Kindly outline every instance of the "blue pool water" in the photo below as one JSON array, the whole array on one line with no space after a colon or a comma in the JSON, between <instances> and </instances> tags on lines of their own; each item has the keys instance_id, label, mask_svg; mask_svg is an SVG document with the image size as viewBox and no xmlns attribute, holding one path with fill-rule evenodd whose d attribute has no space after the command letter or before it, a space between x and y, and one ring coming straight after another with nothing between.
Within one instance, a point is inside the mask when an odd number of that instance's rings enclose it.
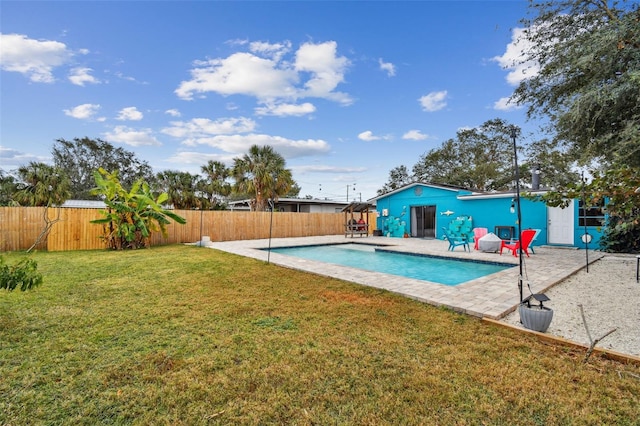
<instances>
[{"instance_id":1,"label":"blue pool water","mask_svg":"<svg viewBox=\"0 0 640 426\"><path fill-rule=\"evenodd\" d=\"M331 245L272 248L271 252L317 261L390 274L453 286L474 279L513 267L513 265L474 262L399 253L387 251L380 247L363 244L338 244Z\"/></svg>"}]
</instances>

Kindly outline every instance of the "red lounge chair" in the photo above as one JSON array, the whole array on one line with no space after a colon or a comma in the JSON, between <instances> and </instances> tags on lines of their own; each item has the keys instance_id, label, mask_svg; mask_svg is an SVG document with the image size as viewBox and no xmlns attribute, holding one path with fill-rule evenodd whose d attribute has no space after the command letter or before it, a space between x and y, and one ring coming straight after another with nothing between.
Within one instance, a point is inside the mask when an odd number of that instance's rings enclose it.
<instances>
[{"instance_id":1,"label":"red lounge chair","mask_svg":"<svg viewBox=\"0 0 640 426\"><path fill-rule=\"evenodd\" d=\"M512 243L508 243L503 241L501 245L500 254L502 254L502 249L506 248L512 251L513 256L517 257L521 246L520 245L522 242L522 251L529 257L528 249L530 244L533 239L536 232L535 230L524 230L521 234L521 241L516 241Z\"/></svg>"}]
</instances>

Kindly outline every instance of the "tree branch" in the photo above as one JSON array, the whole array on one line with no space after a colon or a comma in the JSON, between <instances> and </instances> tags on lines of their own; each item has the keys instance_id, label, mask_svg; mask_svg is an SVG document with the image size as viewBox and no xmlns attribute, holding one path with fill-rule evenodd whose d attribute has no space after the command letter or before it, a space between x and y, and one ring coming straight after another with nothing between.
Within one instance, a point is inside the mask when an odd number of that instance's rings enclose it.
<instances>
[{"instance_id":1,"label":"tree branch","mask_svg":"<svg viewBox=\"0 0 640 426\"><path fill-rule=\"evenodd\" d=\"M39 235L36 240L32 245L26 252L29 253L47 236L54 224L61 220L60 217L60 208L57 209L57 215L56 219L52 220L48 219L48 211L49 205L44 207L43 217L45 224L45 226Z\"/></svg>"},{"instance_id":2,"label":"tree branch","mask_svg":"<svg viewBox=\"0 0 640 426\"><path fill-rule=\"evenodd\" d=\"M591 355L597 344L606 337L616 331L617 331L617 328L612 329L600 337L594 340L591 335L584 313L583 305L579 304L578 306L580 310L581 315L586 332L590 342L590 345L586 353L583 363L586 363Z\"/></svg>"}]
</instances>

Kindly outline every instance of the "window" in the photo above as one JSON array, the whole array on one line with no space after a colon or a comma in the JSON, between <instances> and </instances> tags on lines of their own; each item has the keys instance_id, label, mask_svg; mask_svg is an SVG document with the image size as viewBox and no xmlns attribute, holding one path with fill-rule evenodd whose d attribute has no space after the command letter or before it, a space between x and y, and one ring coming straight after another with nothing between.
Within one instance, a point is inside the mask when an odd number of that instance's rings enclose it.
<instances>
[{"instance_id":1,"label":"window","mask_svg":"<svg viewBox=\"0 0 640 426\"><path fill-rule=\"evenodd\" d=\"M596 227L603 226L605 222L605 215L603 209L603 204L605 203L600 203L600 205L594 206L589 206L585 208L582 199L579 202L579 226L582 227L586 226L591 227Z\"/></svg>"}]
</instances>

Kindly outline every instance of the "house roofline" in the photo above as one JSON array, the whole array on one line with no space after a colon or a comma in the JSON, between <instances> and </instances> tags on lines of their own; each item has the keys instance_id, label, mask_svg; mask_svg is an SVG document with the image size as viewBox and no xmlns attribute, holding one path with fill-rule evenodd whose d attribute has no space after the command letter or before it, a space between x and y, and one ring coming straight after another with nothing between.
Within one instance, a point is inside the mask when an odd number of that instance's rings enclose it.
<instances>
[{"instance_id":1,"label":"house roofline","mask_svg":"<svg viewBox=\"0 0 640 426\"><path fill-rule=\"evenodd\" d=\"M459 195L457 198L460 200L490 199L505 198L512 198L516 196L516 191L501 191L503 192L487 193L475 193ZM547 190L538 190L534 191L521 191L521 193L527 193L535 195L542 195L548 192Z\"/></svg>"},{"instance_id":2,"label":"house roofline","mask_svg":"<svg viewBox=\"0 0 640 426\"><path fill-rule=\"evenodd\" d=\"M446 190L454 192L467 191L471 192L469 189L455 186L451 185L440 184L436 184L423 182L414 182L394 190L370 199L367 201L371 202L376 201L380 199L394 194L405 190L418 185L425 186L433 188Z\"/></svg>"}]
</instances>

